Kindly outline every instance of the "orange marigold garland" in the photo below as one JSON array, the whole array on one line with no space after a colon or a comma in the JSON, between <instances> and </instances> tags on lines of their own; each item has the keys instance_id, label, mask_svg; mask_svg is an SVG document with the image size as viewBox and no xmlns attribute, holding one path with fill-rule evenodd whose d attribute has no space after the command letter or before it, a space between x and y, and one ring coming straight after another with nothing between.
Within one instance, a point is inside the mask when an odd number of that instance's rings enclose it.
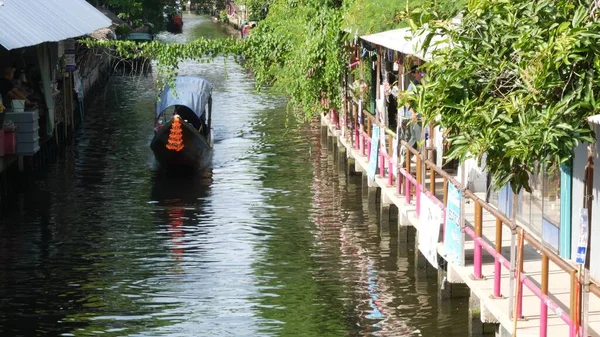
<instances>
[{"instance_id":1,"label":"orange marigold garland","mask_svg":"<svg viewBox=\"0 0 600 337\"><path fill-rule=\"evenodd\" d=\"M175 115L171 127L168 142L166 146L167 149L178 152L184 148L180 118L178 115Z\"/></svg>"}]
</instances>

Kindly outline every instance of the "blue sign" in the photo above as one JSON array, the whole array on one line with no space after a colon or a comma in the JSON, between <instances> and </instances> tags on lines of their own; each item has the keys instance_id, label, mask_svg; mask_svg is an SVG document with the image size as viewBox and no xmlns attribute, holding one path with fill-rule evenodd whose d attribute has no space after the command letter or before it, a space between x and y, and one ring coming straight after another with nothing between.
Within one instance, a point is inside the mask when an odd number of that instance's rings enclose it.
<instances>
[{"instance_id":1,"label":"blue sign","mask_svg":"<svg viewBox=\"0 0 600 337\"><path fill-rule=\"evenodd\" d=\"M578 243L575 262L578 264L585 264L587 251L588 237L588 211L586 208L582 208L580 214L580 234L579 238Z\"/></svg>"},{"instance_id":2,"label":"blue sign","mask_svg":"<svg viewBox=\"0 0 600 337\"><path fill-rule=\"evenodd\" d=\"M377 169L378 163L379 142L380 138L380 128L376 125L372 125L371 141L371 145L369 161L367 172L368 177L370 180L374 180Z\"/></svg>"},{"instance_id":3,"label":"blue sign","mask_svg":"<svg viewBox=\"0 0 600 337\"><path fill-rule=\"evenodd\" d=\"M463 235L460 223L460 211L461 207L462 193L454 184L448 183L448 199L446 208L444 238L444 251L449 262L453 263L459 266L463 265L462 257L463 245Z\"/></svg>"}]
</instances>

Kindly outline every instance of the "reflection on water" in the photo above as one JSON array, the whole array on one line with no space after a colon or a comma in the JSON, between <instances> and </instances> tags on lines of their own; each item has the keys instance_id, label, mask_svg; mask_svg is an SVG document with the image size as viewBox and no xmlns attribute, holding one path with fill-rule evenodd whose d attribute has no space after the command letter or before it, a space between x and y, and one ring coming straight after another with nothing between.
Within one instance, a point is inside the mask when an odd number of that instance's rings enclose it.
<instances>
[{"instance_id":1,"label":"reflection on water","mask_svg":"<svg viewBox=\"0 0 600 337\"><path fill-rule=\"evenodd\" d=\"M152 134L155 92L150 78L114 78L86 114L86 122L75 144L22 196L21 207L0 221L0 336L429 336L466 337L466 302L462 300L438 302L435 276L414 268L414 245L398 244L396 228L379 227L379 220L367 213L359 179L344 176L321 144L318 125L287 123L284 99L254 92L252 78L231 60L218 60L210 64L181 63L182 73L201 74L214 83L214 124L216 139L212 169L188 175L170 175L154 170L150 142ZM222 34L207 17L185 16L184 34L173 38L185 40L201 34Z\"/></svg>"}]
</instances>

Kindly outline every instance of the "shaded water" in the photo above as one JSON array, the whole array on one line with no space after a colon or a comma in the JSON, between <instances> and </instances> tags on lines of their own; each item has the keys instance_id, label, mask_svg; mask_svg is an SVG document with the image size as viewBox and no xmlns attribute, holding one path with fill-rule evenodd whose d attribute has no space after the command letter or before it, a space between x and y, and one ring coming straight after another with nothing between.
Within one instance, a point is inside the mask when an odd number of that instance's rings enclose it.
<instances>
[{"instance_id":1,"label":"shaded water","mask_svg":"<svg viewBox=\"0 0 600 337\"><path fill-rule=\"evenodd\" d=\"M216 139L213 168L189 177L167 177L156 172L149 145L152 134L155 92L150 78L114 78L86 113L85 124L73 146L20 196L19 207L0 220L0 336L415 336L463 337L467 335L467 300L437 301L436 276L414 268L414 245L398 245L396 228L382 229L363 201L360 179L349 179L334 166L332 156L322 147L318 125L300 125L286 120L285 101L277 96L254 92L252 77L232 61L220 60L207 65L184 61L181 72L206 76L214 85L214 126ZM206 17L186 16L184 35L161 34L160 39L183 42L199 35L224 36L224 32Z\"/></svg>"}]
</instances>

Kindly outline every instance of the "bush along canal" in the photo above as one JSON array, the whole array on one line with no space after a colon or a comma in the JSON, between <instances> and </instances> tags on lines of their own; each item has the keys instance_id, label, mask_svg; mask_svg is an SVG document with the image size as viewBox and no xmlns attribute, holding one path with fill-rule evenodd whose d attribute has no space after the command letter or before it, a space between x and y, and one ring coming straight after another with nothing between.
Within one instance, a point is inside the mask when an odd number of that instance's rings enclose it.
<instances>
[{"instance_id":1,"label":"bush along canal","mask_svg":"<svg viewBox=\"0 0 600 337\"><path fill-rule=\"evenodd\" d=\"M289 119L284 98L255 91L252 76L232 60L217 59L210 63L180 62L180 74L202 75L214 85L213 98L214 157L212 167L191 176L168 176L156 170L149 145L153 134L156 93L152 77L112 77L103 94L96 96L86 111L85 124L61 157L36 176L0 221L0 336L438 336L449 337L482 336L481 331L470 328L469 293L456 291L446 299L436 271L425 267L412 236L399 230L396 218L379 216L379 203L359 176L348 174L335 152L330 138L322 138L320 123L301 123ZM182 35L159 34L159 40L186 42L198 36L224 36L224 31L207 16L185 15Z\"/></svg>"}]
</instances>

